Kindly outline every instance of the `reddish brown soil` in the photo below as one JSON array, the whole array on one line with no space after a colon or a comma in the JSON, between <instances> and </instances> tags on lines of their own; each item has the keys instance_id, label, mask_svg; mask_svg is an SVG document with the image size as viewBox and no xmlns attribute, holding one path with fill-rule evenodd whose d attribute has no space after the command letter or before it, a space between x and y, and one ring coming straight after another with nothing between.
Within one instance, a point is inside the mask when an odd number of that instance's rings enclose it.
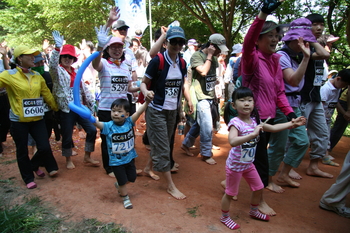
<instances>
[{"instance_id":1,"label":"reddish brown soil","mask_svg":"<svg viewBox=\"0 0 350 233\"><path fill-rule=\"evenodd\" d=\"M180 164L179 171L172 176L177 187L188 197L184 200L175 200L166 191L166 187L163 176L158 182L146 176L139 176L134 184L128 186L130 198L134 206L132 210L125 210L114 186L115 179L106 175L102 167L88 167L83 165L83 146L84 140L80 139L76 131L74 138L79 154L73 158L76 167L73 171L65 169L65 161L60 152L60 143L51 139L54 154L60 168L58 177L37 179L38 188L31 190L26 190L16 163L0 165L1 179L8 179L15 176L15 184L23 188L25 195L34 194L40 196L43 200L52 204L60 212L71 221L80 220L84 218L94 218L103 222L114 222L123 225L127 230L135 233L140 232L231 232L219 220L221 214L220 209L220 202L224 191L220 184L225 177L225 161L230 148L225 134L216 134L213 141L215 145L221 146L221 150L213 150L217 165L208 165L198 157L187 157L180 148L183 136L176 135L174 154L175 161ZM335 182L335 178L331 179L312 177L305 175L305 171L308 164L308 154L303 161L297 170L303 177L300 188L292 188L286 187L286 192L282 194L273 193L265 189L264 194L266 201L278 214L268 222L263 222L251 219L248 214L250 197L251 193L245 181L242 180L238 201L232 201L230 215L242 227L235 232L284 232L288 233L319 232L349 232L350 220L339 216L334 213L320 209L318 203L323 193ZM338 163L342 164L344 158L349 149L350 138L343 137L332 153ZM135 160L138 168L144 168L149 153L142 144L141 136L137 136L136 147L139 157ZM15 148L11 137L8 137L5 147L4 157L0 159L1 162L15 159ZM336 176L339 174L341 167L333 167L321 164L319 168ZM91 155L95 159L101 161L100 150L100 141L97 140L95 152ZM198 209L192 217L189 212L194 207ZM346 204L350 207L350 197ZM199 150L195 148L194 153L198 154ZM139 123L140 132L143 129ZM200 146L197 140L196 147Z\"/></svg>"}]
</instances>

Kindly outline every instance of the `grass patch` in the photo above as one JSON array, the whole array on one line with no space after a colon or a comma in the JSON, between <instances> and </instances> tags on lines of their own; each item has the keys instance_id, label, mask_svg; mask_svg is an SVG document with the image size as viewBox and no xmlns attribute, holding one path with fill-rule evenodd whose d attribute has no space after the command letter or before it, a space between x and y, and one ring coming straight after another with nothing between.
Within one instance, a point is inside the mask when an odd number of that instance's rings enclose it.
<instances>
[{"instance_id":1,"label":"grass patch","mask_svg":"<svg viewBox=\"0 0 350 233\"><path fill-rule=\"evenodd\" d=\"M196 218L194 217L200 216L199 211L199 207L201 207L201 205L197 205L197 206L191 208L187 208L187 212L190 216Z\"/></svg>"},{"instance_id":2,"label":"grass patch","mask_svg":"<svg viewBox=\"0 0 350 233\"><path fill-rule=\"evenodd\" d=\"M14 160L10 160L2 162L0 163L6 165L9 164L16 163L17 161L17 159L12 159Z\"/></svg>"},{"instance_id":3,"label":"grass patch","mask_svg":"<svg viewBox=\"0 0 350 233\"><path fill-rule=\"evenodd\" d=\"M16 233L20 232L22 233L43 232L47 233L56 232L78 233L83 232L110 233L127 233L127 231L120 225L113 223L104 223L100 222L95 219L85 219L79 222L68 222L66 218L62 218L59 214L55 213L54 209L44 204L38 196L23 197L22 204L16 204L11 206L9 202L11 202L9 197L3 198L7 192L6 188L1 187L0 192L0 228L2 233ZM15 195L12 195L12 199L18 196L17 192L10 190ZM7 188L9 188L7 180L5 180Z\"/></svg>"}]
</instances>

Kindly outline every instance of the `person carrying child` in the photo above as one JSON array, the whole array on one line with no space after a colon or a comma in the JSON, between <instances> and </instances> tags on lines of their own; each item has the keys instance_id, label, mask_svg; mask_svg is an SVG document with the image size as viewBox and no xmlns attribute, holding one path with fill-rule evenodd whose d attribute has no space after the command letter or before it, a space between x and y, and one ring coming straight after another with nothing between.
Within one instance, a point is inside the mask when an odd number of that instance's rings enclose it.
<instances>
[{"instance_id":1,"label":"person carrying child","mask_svg":"<svg viewBox=\"0 0 350 233\"><path fill-rule=\"evenodd\" d=\"M128 195L128 191L126 185L129 182L135 182L137 174L134 160L137 156L134 146L135 142L135 136L133 128L135 123L147 107L149 102L148 100L141 106L138 109L133 115L129 117L130 113L130 105L127 99L116 99L111 106L111 120L108 122L101 122L97 120L94 125L101 130L101 134L105 135L106 137L109 159L109 164L117 180L115 186L118 190L120 196L122 197L124 206L127 209L132 209L133 207Z\"/></svg>"},{"instance_id":2,"label":"person carrying child","mask_svg":"<svg viewBox=\"0 0 350 233\"><path fill-rule=\"evenodd\" d=\"M228 125L229 134L228 138L229 142L232 147L226 162L226 186L225 193L222 198L221 204L222 216L220 221L230 229L238 229L240 226L231 219L229 213L230 204L232 197L238 194L241 177L245 178L253 192L252 194L249 214L252 218L267 221L271 218L268 215L261 213L258 209L264 187L264 185L253 163L255 156L257 144L259 140L259 135L261 131L276 132L290 128L294 128L303 125L305 125L306 121L305 117L301 116L289 122L274 125L266 124L267 120L263 123L260 123L260 119L256 108L252 90L246 87L240 87L233 92L231 106L237 111L238 116L231 119ZM227 116L229 109L229 103L225 108L225 113Z\"/></svg>"}]
</instances>

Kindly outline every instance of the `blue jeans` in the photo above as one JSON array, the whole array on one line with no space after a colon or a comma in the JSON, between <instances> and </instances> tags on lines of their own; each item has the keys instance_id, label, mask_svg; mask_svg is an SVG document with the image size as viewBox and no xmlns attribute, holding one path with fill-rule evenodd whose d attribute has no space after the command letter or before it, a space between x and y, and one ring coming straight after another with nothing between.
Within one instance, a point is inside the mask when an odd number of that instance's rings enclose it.
<instances>
[{"instance_id":1,"label":"blue jeans","mask_svg":"<svg viewBox=\"0 0 350 233\"><path fill-rule=\"evenodd\" d=\"M208 157L212 157L212 129L213 127L211 111L211 105L213 100L200 100L197 104L197 117L196 121L191 128L183 142L186 147L192 147L194 144L196 139L200 134L200 152L202 156Z\"/></svg>"},{"instance_id":2,"label":"blue jeans","mask_svg":"<svg viewBox=\"0 0 350 233\"><path fill-rule=\"evenodd\" d=\"M85 151L88 152L93 152L95 147L95 143L97 130L96 129L94 125L88 120L81 117L77 114L75 112L71 111L67 113L60 111L61 130L62 138L62 156L68 157L72 155L72 148L73 142L72 138L74 125L78 122L83 128L87 134L86 136L85 147Z\"/></svg>"},{"instance_id":3,"label":"blue jeans","mask_svg":"<svg viewBox=\"0 0 350 233\"><path fill-rule=\"evenodd\" d=\"M11 126L10 131L14 141L16 145L16 156L18 165L22 178L26 184L34 181L34 176L33 171L37 171L39 169L39 165L43 164L48 172L55 170L59 170L55 159L53 156L52 152L47 135L46 127L43 119L38 121L28 122L11 122ZM37 151L31 159L29 158L28 153L28 149L27 145L28 141L28 133L32 136L37 146Z\"/></svg>"},{"instance_id":4,"label":"blue jeans","mask_svg":"<svg viewBox=\"0 0 350 233\"><path fill-rule=\"evenodd\" d=\"M277 172L281 162L283 160L284 163L289 165L293 167L298 167L300 164L308 148L309 144L308 136L306 130L305 126L301 126L293 129L284 130L276 133L271 133L269 143L268 153L269 163L269 176L274 176ZM286 117L278 108L276 114L274 123L277 124L288 122ZM293 107L294 112L298 117L302 115L298 107ZM288 139L289 140L288 149L286 146Z\"/></svg>"}]
</instances>

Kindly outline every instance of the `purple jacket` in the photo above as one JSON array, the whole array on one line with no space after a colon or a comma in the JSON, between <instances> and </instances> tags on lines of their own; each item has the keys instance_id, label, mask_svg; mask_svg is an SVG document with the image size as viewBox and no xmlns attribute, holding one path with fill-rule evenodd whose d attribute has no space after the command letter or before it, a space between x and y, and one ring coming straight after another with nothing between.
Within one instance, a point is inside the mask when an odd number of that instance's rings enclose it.
<instances>
[{"instance_id":1,"label":"purple jacket","mask_svg":"<svg viewBox=\"0 0 350 233\"><path fill-rule=\"evenodd\" d=\"M276 114L276 106L286 115L294 111L290 106L285 93L282 69L279 62L281 55L275 53L271 54L266 54L256 49L255 44L259 36L265 21L257 17L249 29L243 43L243 54L241 60L242 78L243 86L248 87L254 92L255 105L258 110L261 119L266 119L269 117L274 118Z\"/></svg>"}]
</instances>

